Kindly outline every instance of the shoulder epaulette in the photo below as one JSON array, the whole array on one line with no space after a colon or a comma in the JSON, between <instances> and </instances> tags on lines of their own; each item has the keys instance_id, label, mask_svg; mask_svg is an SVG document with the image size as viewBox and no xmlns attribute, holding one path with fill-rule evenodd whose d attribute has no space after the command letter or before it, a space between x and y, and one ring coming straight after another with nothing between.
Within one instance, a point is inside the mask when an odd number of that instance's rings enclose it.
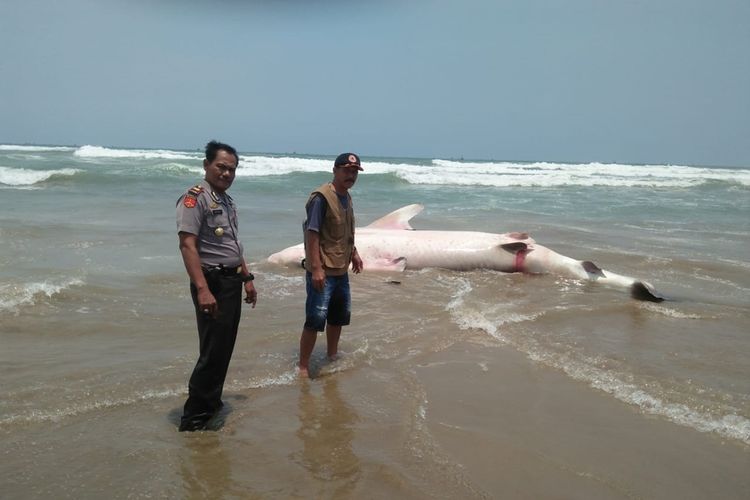
<instances>
[{"instance_id":1,"label":"shoulder epaulette","mask_svg":"<svg viewBox=\"0 0 750 500\"><path fill-rule=\"evenodd\" d=\"M197 185L189 189L188 194L190 194L196 197L201 194L204 190L204 189L201 185Z\"/></svg>"}]
</instances>

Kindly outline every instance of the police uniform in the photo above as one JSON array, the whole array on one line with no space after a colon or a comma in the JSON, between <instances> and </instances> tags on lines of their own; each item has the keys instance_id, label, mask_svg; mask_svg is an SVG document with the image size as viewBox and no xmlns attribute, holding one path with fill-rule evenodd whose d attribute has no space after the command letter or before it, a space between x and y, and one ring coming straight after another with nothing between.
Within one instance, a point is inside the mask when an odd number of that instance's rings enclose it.
<instances>
[{"instance_id":1,"label":"police uniform","mask_svg":"<svg viewBox=\"0 0 750 500\"><path fill-rule=\"evenodd\" d=\"M221 401L223 386L234 346L240 319L243 285L242 264L243 246L239 239L236 208L231 197L225 193L215 193L208 182L204 180L199 184L193 187L178 199L176 212L177 218L177 230L195 235L201 264L209 289L216 299L218 314L214 317L199 310L196 285L190 284L192 299L195 307L199 337L199 357L189 381L189 395L185 405L180 430L193 430L203 428L205 424L223 405Z\"/></svg>"}]
</instances>

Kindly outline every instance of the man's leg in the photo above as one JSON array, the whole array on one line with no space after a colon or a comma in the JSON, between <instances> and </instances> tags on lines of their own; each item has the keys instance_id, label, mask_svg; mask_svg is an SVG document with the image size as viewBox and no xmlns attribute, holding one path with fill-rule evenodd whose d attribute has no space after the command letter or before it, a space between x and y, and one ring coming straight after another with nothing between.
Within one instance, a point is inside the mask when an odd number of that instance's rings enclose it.
<instances>
[{"instance_id":1,"label":"man's leg","mask_svg":"<svg viewBox=\"0 0 750 500\"><path fill-rule=\"evenodd\" d=\"M309 361L314 348L318 332L323 330L326 322L328 311L328 305L330 301L331 287L330 280L326 278L323 291L318 291L313 287L311 273L306 272L306 286L307 296L305 308L306 317L302 332L300 339L300 355L298 365L300 376L309 376Z\"/></svg>"},{"instance_id":2,"label":"man's leg","mask_svg":"<svg viewBox=\"0 0 750 500\"><path fill-rule=\"evenodd\" d=\"M328 358L332 361L336 359L337 355L338 347L339 340L342 329L342 325L334 325L328 324L326 328L327 346L327 354Z\"/></svg>"},{"instance_id":3,"label":"man's leg","mask_svg":"<svg viewBox=\"0 0 750 500\"><path fill-rule=\"evenodd\" d=\"M316 341L318 332L316 330L304 327L300 339L300 353L298 366L300 375L307 377L309 376L309 360L313 351Z\"/></svg>"},{"instance_id":4,"label":"man's leg","mask_svg":"<svg viewBox=\"0 0 750 500\"><path fill-rule=\"evenodd\" d=\"M203 428L205 424L222 405L221 398L224 382L235 342L241 307L241 286L234 283L218 283L213 279L210 285L220 307L218 318L213 318L197 310L197 292L191 284L191 292L195 304L200 344L199 357L189 381L189 395L184 407L180 430L194 430Z\"/></svg>"},{"instance_id":5,"label":"man's leg","mask_svg":"<svg viewBox=\"0 0 750 500\"><path fill-rule=\"evenodd\" d=\"M338 351L338 345L343 326L350 324L351 310L351 297L348 276L348 274L334 278L335 288L331 294L328 313L328 323L326 327L327 345L327 356L332 361L336 359Z\"/></svg>"}]
</instances>

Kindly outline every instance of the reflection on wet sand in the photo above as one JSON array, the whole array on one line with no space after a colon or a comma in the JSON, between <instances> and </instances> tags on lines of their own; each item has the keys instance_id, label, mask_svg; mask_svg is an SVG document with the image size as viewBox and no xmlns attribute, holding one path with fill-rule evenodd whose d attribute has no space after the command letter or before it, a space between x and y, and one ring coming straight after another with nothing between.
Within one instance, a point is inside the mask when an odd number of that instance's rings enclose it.
<instances>
[{"instance_id":1,"label":"reflection on wet sand","mask_svg":"<svg viewBox=\"0 0 750 500\"><path fill-rule=\"evenodd\" d=\"M359 419L358 415L346 404L339 391L337 377L328 377L312 382L306 382L301 389L298 402L300 427L296 434L304 445L300 454L295 454L293 458L316 478L323 480L320 484L321 491L309 492L311 497L342 498L350 494L358 481L361 473L360 462L352 448L352 442L354 435L354 426Z\"/></svg>"},{"instance_id":2,"label":"reflection on wet sand","mask_svg":"<svg viewBox=\"0 0 750 500\"><path fill-rule=\"evenodd\" d=\"M193 500L210 498L219 499L230 497L231 483L231 464L222 442L223 436L215 432L198 432L186 436L185 445L179 460L179 472L182 479L183 493L182 498Z\"/></svg>"}]
</instances>

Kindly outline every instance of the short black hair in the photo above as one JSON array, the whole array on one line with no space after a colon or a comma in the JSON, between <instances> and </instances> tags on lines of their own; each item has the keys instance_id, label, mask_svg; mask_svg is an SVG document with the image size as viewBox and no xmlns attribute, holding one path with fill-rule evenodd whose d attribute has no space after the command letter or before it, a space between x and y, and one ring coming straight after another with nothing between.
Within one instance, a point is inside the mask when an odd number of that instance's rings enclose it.
<instances>
[{"instance_id":1,"label":"short black hair","mask_svg":"<svg viewBox=\"0 0 750 500\"><path fill-rule=\"evenodd\" d=\"M222 150L234 156L238 165L239 159L237 152L235 148L227 144L219 142L215 140L212 140L206 144L205 151L205 156L209 163L214 161L218 152L218 151Z\"/></svg>"}]
</instances>

